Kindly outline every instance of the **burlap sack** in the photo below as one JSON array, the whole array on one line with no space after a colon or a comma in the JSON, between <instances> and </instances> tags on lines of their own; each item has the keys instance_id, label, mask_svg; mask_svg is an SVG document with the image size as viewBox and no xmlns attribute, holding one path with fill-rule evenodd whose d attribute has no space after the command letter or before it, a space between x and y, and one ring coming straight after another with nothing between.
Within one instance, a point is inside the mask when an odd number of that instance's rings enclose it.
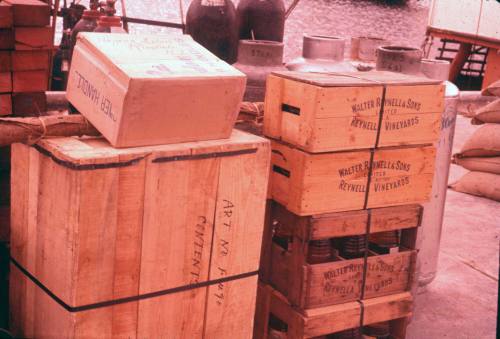
<instances>
[{"instance_id":1,"label":"burlap sack","mask_svg":"<svg viewBox=\"0 0 500 339\"><path fill-rule=\"evenodd\" d=\"M476 130L472 136L468 139L462 148L460 154L456 155L459 157L475 157L496 156L500 156L500 124L485 124L485 125Z\"/></svg>"},{"instance_id":2,"label":"burlap sack","mask_svg":"<svg viewBox=\"0 0 500 339\"><path fill-rule=\"evenodd\" d=\"M497 80L497 81L491 84L485 89L482 91L482 95L489 96L495 96L500 97L500 80Z\"/></svg>"},{"instance_id":3,"label":"burlap sack","mask_svg":"<svg viewBox=\"0 0 500 339\"><path fill-rule=\"evenodd\" d=\"M493 123L500 124L500 98L480 108L476 111L474 116L471 122L473 125L477 125L485 123Z\"/></svg>"},{"instance_id":4,"label":"burlap sack","mask_svg":"<svg viewBox=\"0 0 500 339\"><path fill-rule=\"evenodd\" d=\"M463 167L468 170L473 171L484 172L496 174L500 174L500 157L476 157L462 158L455 156L453 159L453 163Z\"/></svg>"},{"instance_id":5,"label":"burlap sack","mask_svg":"<svg viewBox=\"0 0 500 339\"><path fill-rule=\"evenodd\" d=\"M470 172L466 174L456 182L448 186L456 191L470 194L495 200L500 202L500 175L493 174L489 173L475 172Z\"/></svg>"}]
</instances>

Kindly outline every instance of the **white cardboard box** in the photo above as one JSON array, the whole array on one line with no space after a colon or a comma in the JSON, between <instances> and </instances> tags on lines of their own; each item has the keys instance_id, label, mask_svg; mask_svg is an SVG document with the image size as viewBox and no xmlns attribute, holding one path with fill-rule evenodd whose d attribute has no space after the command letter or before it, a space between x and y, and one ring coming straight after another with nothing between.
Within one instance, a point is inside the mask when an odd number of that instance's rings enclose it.
<instances>
[{"instance_id":1,"label":"white cardboard box","mask_svg":"<svg viewBox=\"0 0 500 339\"><path fill-rule=\"evenodd\" d=\"M129 147L228 138L235 122L244 91L246 79L245 75L218 58L186 35L140 35L93 33L80 33L74 50L67 88L68 99L104 136L114 147Z\"/></svg>"}]
</instances>

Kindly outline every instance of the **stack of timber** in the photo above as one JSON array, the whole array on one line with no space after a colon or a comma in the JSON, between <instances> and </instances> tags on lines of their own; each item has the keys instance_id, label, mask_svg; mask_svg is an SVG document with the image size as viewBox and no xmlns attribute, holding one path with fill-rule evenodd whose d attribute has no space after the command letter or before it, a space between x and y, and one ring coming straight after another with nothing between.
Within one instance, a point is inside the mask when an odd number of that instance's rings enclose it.
<instances>
[{"instance_id":1,"label":"stack of timber","mask_svg":"<svg viewBox=\"0 0 500 339\"><path fill-rule=\"evenodd\" d=\"M435 150L432 144L437 138L444 104L444 86L439 82L412 76L386 72L321 74L311 73L279 72L268 77L264 117L264 135L271 139L271 169L259 288L254 336L258 338L357 338L361 336L404 338L408 319L411 314L416 260L416 235L421 222L422 208L419 204L429 200L434 170Z\"/></svg>"},{"instance_id":2,"label":"stack of timber","mask_svg":"<svg viewBox=\"0 0 500 339\"><path fill-rule=\"evenodd\" d=\"M48 4L37 0L5 0L0 2L0 117L13 116L39 115L46 111L46 105L45 92L48 86L49 53L52 46L52 31L49 25L50 15L50 8ZM8 242L9 237L10 165L10 147L0 147L0 242Z\"/></svg>"},{"instance_id":3,"label":"stack of timber","mask_svg":"<svg viewBox=\"0 0 500 339\"><path fill-rule=\"evenodd\" d=\"M44 92L48 89L49 68L51 51L53 47L52 36L52 29L50 25L50 8L48 4L37 0L4 0L0 4L0 94L0 115L35 116L46 111L46 101Z\"/></svg>"},{"instance_id":4,"label":"stack of timber","mask_svg":"<svg viewBox=\"0 0 500 339\"><path fill-rule=\"evenodd\" d=\"M32 147L14 143L12 152L13 170L11 257L11 329L16 336L24 337L95 338L99 337L142 338L199 338L251 338L257 288L257 277L264 220L266 186L269 170L270 146L268 140L235 130L229 139L143 147L116 149L102 138L76 137L44 139Z\"/></svg>"}]
</instances>

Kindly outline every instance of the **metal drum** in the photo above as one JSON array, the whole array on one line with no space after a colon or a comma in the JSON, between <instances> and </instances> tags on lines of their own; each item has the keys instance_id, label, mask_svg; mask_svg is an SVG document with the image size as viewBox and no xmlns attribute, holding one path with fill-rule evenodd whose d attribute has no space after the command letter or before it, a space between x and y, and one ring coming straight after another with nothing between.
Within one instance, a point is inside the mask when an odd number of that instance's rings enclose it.
<instances>
[{"instance_id":1,"label":"metal drum","mask_svg":"<svg viewBox=\"0 0 500 339\"><path fill-rule=\"evenodd\" d=\"M377 51L376 69L408 74L420 74L420 62L422 58L422 51L419 49L411 47L393 46L380 46Z\"/></svg>"},{"instance_id":2,"label":"metal drum","mask_svg":"<svg viewBox=\"0 0 500 339\"><path fill-rule=\"evenodd\" d=\"M79 32L91 32L95 30L97 26L97 20L101 15L98 9L98 0L91 0L90 3L90 10L84 10L82 17L75 25L71 32L71 41L69 59L71 60L73 50L77 40L77 36Z\"/></svg>"},{"instance_id":3,"label":"metal drum","mask_svg":"<svg viewBox=\"0 0 500 339\"><path fill-rule=\"evenodd\" d=\"M239 40L238 61L233 65L247 75L247 81L244 101L259 102L264 102L267 75L274 71L281 71L286 70L283 64L283 51L284 47L283 43L273 41L253 40Z\"/></svg>"},{"instance_id":4,"label":"metal drum","mask_svg":"<svg viewBox=\"0 0 500 339\"><path fill-rule=\"evenodd\" d=\"M387 41L381 38L377 37L351 37L351 59L358 60L366 62L371 62L376 61L377 56L376 53L377 48L388 43Z\"/></svg>"},{"instance_id":5,"label":"metal drum","mask_svg":"<svg viewBox=\"0 0 500 339\"><path fill-rule=\"evenodd\" d=\"M239 39L266 40L282 42L283 41L285 21L285 6L283 0L241 0L238 5L237 10L237 15L239 30Z\"/></svg>"},{"instance_id":6,"label":"metal drum","mask_svg":"<svg viewBox=\"0 0 500 339\"><path fill-rule=\"evenodd\" d=\"M430 78L445 81L446 88L445 93L445 109L442 116L441 123L441 130L436 146L437 151L436 156L435 169L430 201L424 204L424 209L421 227L418 236L417 243L420 250L417 260L418 260L417 267L419 268L418 281L420 286L424 286L428 284L436 277L439 251L445 204L450 164L459 96L459 89L452 83L446 80L448 77L450 65L448 61L423 59L421 65L421 70L424 75Z\"/></svg>"},{"instance_id":7,"label":"metal drum","mask_svg":"<svg viewBox=\"0 0 500 339\"><path fill-rule=\"evenodd\" d=\"M307 72L350 72L358 70L350 63L344 60L345 39L337 37L323 36L315 36L305 34L303 40L303 46L302 57L296 59L286 64L286 66L289 70Z\"/></svg>"},{"instance_id":8,"label":"metal drum","mask_svg":"<svg viewBox=\"0 0 500 339\"><path fill-rule=\"evenodd\" d=\"M188 9L186 17L186 33L191 35L195 41L199 43L221 59L231 64L235 62L236 58L238 43L238 38L236 14L236 10L231 0L193 0Z\"/></svg>"}]
</instances>

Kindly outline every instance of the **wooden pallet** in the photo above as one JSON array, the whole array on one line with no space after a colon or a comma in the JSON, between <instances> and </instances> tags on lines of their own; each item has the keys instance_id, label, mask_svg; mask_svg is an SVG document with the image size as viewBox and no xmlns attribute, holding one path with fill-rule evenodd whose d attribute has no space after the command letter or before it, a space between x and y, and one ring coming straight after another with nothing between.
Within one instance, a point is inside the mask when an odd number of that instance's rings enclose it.
<instances>
[{"instance_id":1,"label":"wooden pallet","mask_svg":"<svg viewBox=\"0 0 500 339\"><path fill-rule=\"evenodd\" d=\"M409 204L426 202L429 198L434 172L435 150L434 146L396 147L382 148L374 151L373 160L369 150L323 153L309 153L298 149L288 144L273 140L272 145L271 171L269 192L272 199L284 205L289 210L298 215L307 215ZM365 201L370 168L372 172L366 206Z\"/></svg>"},{"instance_id":2,"label":"wooden pallet","mask_svg":"<svg viewBox=\"0 0 500 339\"><path fill-rule=\"evenodd\" d=\"M257 305L254 332L254 339L268 339L269 321L271 315L279 319L287 325L287 339L310 338L326 335L349 329L381 322L390 321L392 338L401 339L405 338L406 325L412 313L412 303L413 299L410 293L406 292L357 302L350 302L342 304L305 310L299 310L291 306L285 297L268 285L258 284Z\"/></svg>"},{"instance_id":3,"label":"wooden pallet","mask_svg":"<svg viewBox=\"0 0 500 339\"><path fill-rule=\"evenodd\" d=\"M444 108L444 86L435 80L389 72L348 73L328 74L289 72L277 72L268 77L265 103L264 126L264 135L292 144L301 149L312 153L380 147L408 145L430 144L437 140L440 127L441 112Z\"/></svg>"},{"instance_id":4,"label":"wooden pallet","mask_svg":"<svg viewBox=\"0 0 500 339\"><path fill-rule=\"evenodd\" d=\"M269 143L264 139L235 130L230 139L127 149L114 149L102 138L55 138L42 140L34 147L18 144L12 145L12 202L11 257L71 309L131 297L133 301L110 307L105 306L77 312L69 312L25 279L27 273L12 280L11 303L13 332L18 336L41 337L64 333L71 337L122 337L157 338L167 334L172 337L228 337L242 330L243 337L250 337L255 304L256 272L258 268L263 224L266 186L269 164ZM168 290L242 275L234 280L172 293L164 296L136 300L135 297Z\"/></svg>"},{"instance_id":5,"label":"wooden pallet","mask_svg":"<svg viewBox=\"0 0 500 339\"><path fill-rule=\"evenodd\" d=\"M366 264L367 274L363 292L363 271L365 267L363 258L347 260L338 255L330 263L310 264L307 260L310 241L366 234L368 219L368 211L366 210L301 217L295 215L277 203L271 202L267 210L271 215L266 226L274 229L264 231L266 237L273 233L281 235L279 239L288 239L288 245L266 239L264 243L267 249L261 260L261 279L270 284L287 297L292 305L305 309L342 303L359 299L363 294L365 299L411 290L415 270L416 256L415 244L417 228L420 224L422 209L420 205L412 205L375 209L371 210L370 234L401 229L400 246L397 252L381 254L371 250Z\"/></svg>"}]
</instances>

